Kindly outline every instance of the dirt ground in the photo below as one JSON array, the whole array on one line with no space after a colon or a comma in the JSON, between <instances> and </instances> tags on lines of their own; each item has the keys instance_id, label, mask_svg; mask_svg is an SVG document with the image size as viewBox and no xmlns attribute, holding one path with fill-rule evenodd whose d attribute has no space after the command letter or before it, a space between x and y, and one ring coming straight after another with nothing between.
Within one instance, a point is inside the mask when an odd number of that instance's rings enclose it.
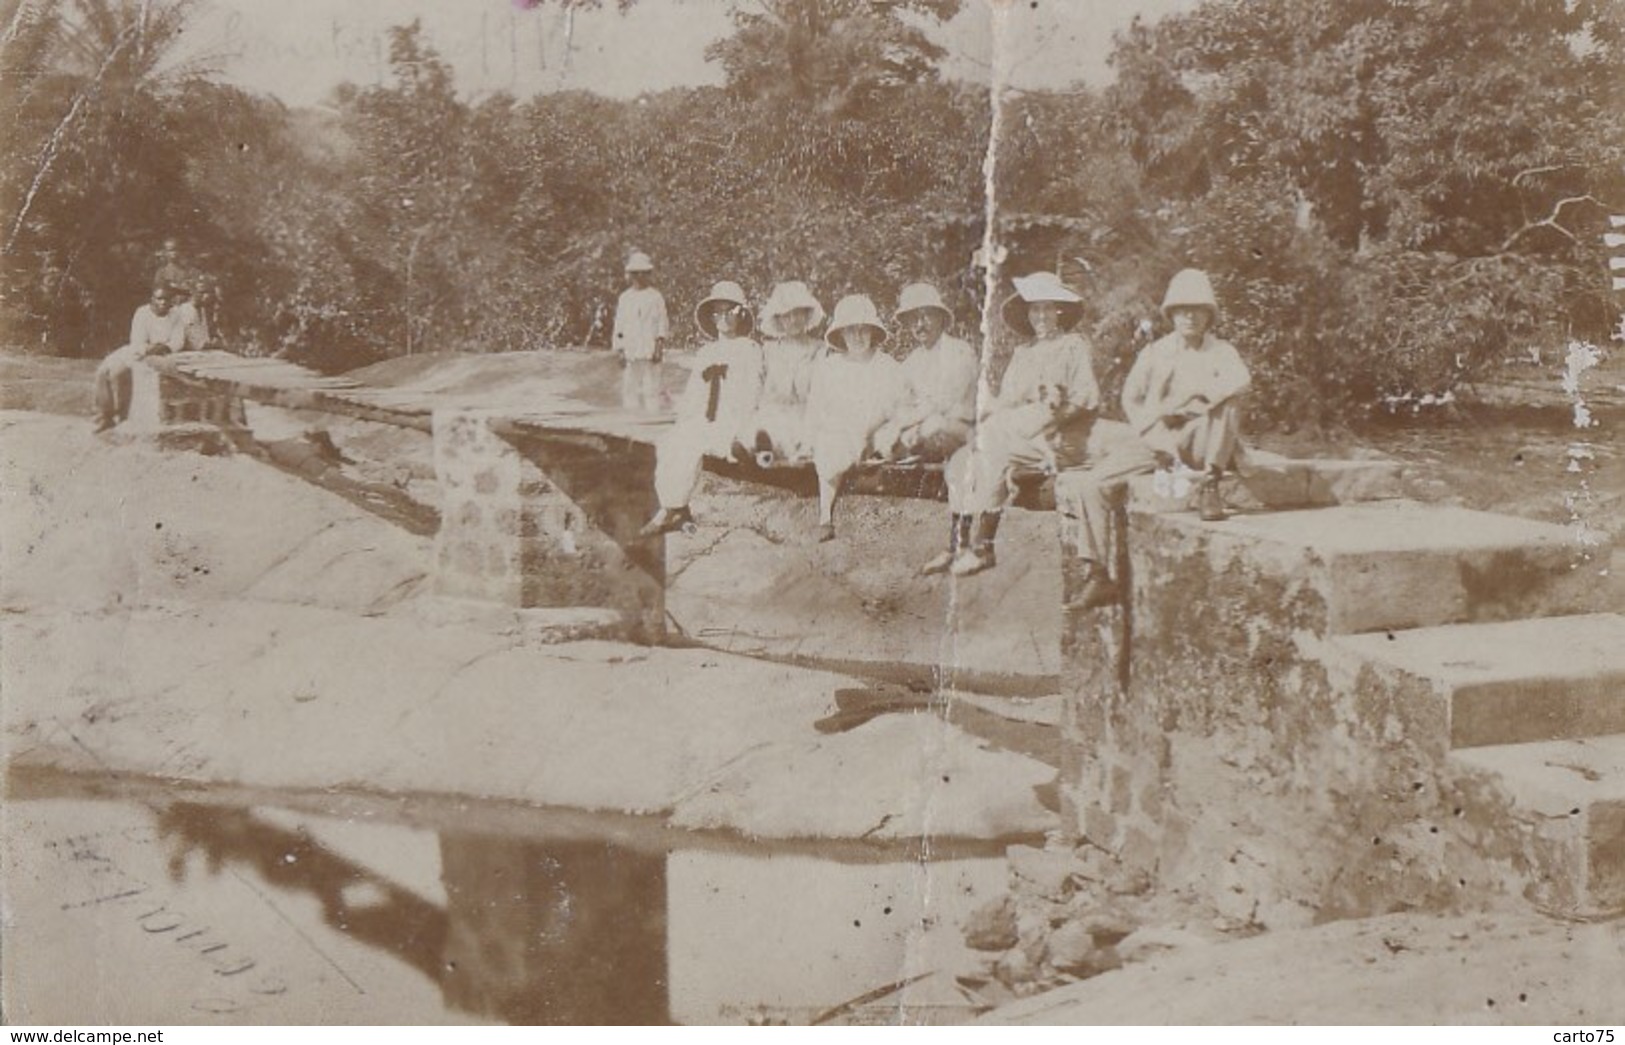
<instances>
[{"instance_id":1,"label":"dirt ground","mask_svg":"<svg viewBox=\"0 0 1625 1045\"><path fill-rule=\"evenodd\" d=\"M0 454L6 471L6 510L0 532L8 563L1 611L17 620L70 612L120 620L125 597L183 612L214 606L224 621L231 602L245 597L362 621L394 616L423 588L430 541L337 507L333 496L248 459L172 456L148 476L120 470L132 459L88 437L88 363L0 355ZM1625 982L1625 924L1569 925L1513 909L1450 919L1405 915L1232 941L1209 924L1171 924L1123 942L1125 967L999 1011L1010 1022L1523 1023L1619 1022L1619 983ZM1578 429L1555 378L1511 405L1462 411L1447 421L1369 429L1329 446L1300 438L1261 437L1261 445L1289 453L1381 454L1406 461L1415 497L1588 527L1598 533L1598 555L1610 555L1625 526L1625 456L1617 407L1602 404L1597 428ZM865 556L807 548L794 539L808 504L729 491L712 485L699 506L720 520L755 511L755 527L721 527L711 536L752 543L747 555L790 561L802 584L819 577L830 589L804 588L796 601L779 599L788 575L746 591L734 574L707 577L706 555L678 550L674 608L751 615L760 636L821 604L832 609L807 634L832 636L828 650L863 648L876 659L904 655L873 634L873 614L907 611L874 604L888 582L861 576L872 560L914 561L941 508L921 502L896 519L862 505L852 514ZM335 434L357 473L433 497L422 434L355 427ZM1034 651L1013 658L1034 677L1049 675L1041 601L1008 596L977 611L1024 632ZM197 491L184 503L209 506L207 515L166 527L162 501L142 494L161 488ZM448 364L419 359L396 364L396 378L453 381ZM1030 692L999 706L1002 718L1042 721L1046 713ZM102 510L108 490L130 488L124 511L112 517ZM994 642L981 655L992 671L1011 670ZM940 637L942 617L918 620L918 635ZM40 432L51 447L48 467L36 467ZM463 381L478 380L479 367L459 361ZM731 640L740 653L749 645L737 629ZM306 421L282 419L294 434Z\"/></svg>"}]
</instances>

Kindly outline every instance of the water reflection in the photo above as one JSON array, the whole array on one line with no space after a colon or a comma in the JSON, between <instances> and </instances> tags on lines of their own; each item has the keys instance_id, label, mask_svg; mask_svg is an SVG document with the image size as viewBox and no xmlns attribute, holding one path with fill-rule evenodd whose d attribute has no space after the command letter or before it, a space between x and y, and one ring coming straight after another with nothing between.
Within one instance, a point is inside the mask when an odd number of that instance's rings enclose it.
<instances>
[{"instance_id":1,"label":"water reflection","mask_svg":"<svg viewBox=\"0 0 1625 1045\"><path fill-rule=\"evenodd\" d=\"M342 954L373 953L404 963L448 1011L519 1024L601 1024L795 1022L854 1015L853 998L881 998L865 1019L951 1021L972 1015L967 999L939 989L965 960L958 929L966 912L1004 886L1003 860L843 862L801 854L634 845L582 837L558 838L439 825L437 830L367 823L292 811L260 798L243 806L153 799L119 801L120 819L155 825L159 849L151 855L182 899L229 878L281 898L302 937ZM75 831L69 811L86 803L30 801L32 832L59 820L62 833ZM371 1017L379 1023L396 1018L386 1010ZM362 995L366 973L355 974Z\"/></svg>"}]
</instances>

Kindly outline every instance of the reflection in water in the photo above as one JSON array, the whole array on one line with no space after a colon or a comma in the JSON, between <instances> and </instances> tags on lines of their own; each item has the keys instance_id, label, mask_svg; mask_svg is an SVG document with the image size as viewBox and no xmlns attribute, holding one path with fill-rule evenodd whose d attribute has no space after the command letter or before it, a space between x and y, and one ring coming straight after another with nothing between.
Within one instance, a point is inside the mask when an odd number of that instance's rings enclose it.
<instances>
[{"instance_id":1,"label":"reflection in water","mask_svg":"<svg viewBox=\"0 0 1625 1045\"><path fill-rule=\"evenodd\" d=\"M575 820L560 839L556 821L486 815L458 802L458 813L432 812L438 831L363 816L344 818L294 811L271 796L245 794L241 805L177 802L163 786L60 775L24 787L11 827L30 822L34 839L111 838L103 825L127 820L143 841L123 853L109 841L97 849L127 865L117 882L61 883L62 910L112 911L99 897L141 894L127 914L162 905L184 912L189 934L202 942L230 938L234 946L273 947L264 934L264 911L272 908L318 960L306 983L326 971L338 973L348 1019L383 1022L420 1012L451 1012L521 1024L809 1022L817 1019L960 1022L974 1014L975 1004L954 986L954 973L968 971L960 930L969 909L1003 890L1005 863L999 858L889 859L866 847L847 852L848 861L761 846L729 849L647 823L647 833ZM311 1019L313 995L290 992L272 1009L299 1022ZM166 875L184 895L166 897L140 886L142 874ZM140 961L156 930L145 925L117 960ZM252 903L240 919L225 915L221 897L237 896ZM403 963L381 962L371 969L355 959L369 952ZM113 814L86 818L89 798ZM695 846L666 851L667 843L692 839ZM190 930L214 924L207 940Z\"/></svg>"},{"instance_id":2,"label":"reflection in water","mask_svg":"<svg viewBox=\"0 0 1625 1045\"><path fill-rule=\"evenodd\" d=\"M526 1024L646 1024L667 1022L665 928L665 860L596 842L535 843L488 836L441 834L442 872L448 895L449 926L441 984L447 1001L460 1009Z\"/></svg>"},{"instance_id":3,"label":"reflection in water","mask_svg":"<svg viewBox=\"0 0 1625 1045\"><path fill-rule=\"evenodd\" d=\"M440 985L446 1003L460 1010L519 1024L648 1024L668 1021L665 988L665 860L594 842L535 842L475 834L441 833L440 850L447 906L439 908L370 868L320 847L308 832L287 830L245 810L179 803L158 812L159 832L176 846L170 857L170 875L179 881L191 854L200 850L215 873L229 864L249 866L270 885L315 896L326 924L406 962Z\"/></svg>"}]
</instances>

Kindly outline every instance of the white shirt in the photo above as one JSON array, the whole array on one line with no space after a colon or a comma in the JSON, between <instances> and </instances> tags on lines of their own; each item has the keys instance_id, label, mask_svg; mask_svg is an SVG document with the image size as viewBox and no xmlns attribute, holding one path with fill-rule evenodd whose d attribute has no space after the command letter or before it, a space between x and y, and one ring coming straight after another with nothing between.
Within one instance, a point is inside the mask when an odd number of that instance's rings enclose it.
<instances>
[{"instance_id":1,"label":"white shirt","mask_svg":"<svg viewBox=\"0 0 1625 1045\"><path fill-rule=\"evenodd\" d=\"M740 431L755 408L761 387L763 366L761 347L747 336L713 340L700 348L692 363L692 372L678 407L678 418L683 421L696 421L731 434Z\"/></svg>"},{"instance_id":2,"label":"white shirt","mask_svg":"<svg viewBox=\"0 0 1625 1045\"><path fill-rule=\"evenodd\" d=\"M969 423L974 417L979 365L976 351L964 340L944 335L931 347L916 350L903 359L900 364L905 404L900 411L899 418L902 423L912 423L935 415Z\"/></svg>"},{"instance_id":3,"label":"white shirt","mask_svg":"<svg viewBox=\"0 0 1625 1045\"><path fill-rule=\"evenodd\" d=\"M1193 395L1204 395L1215 406L1250 387L1250 373L1234 346L1210 334L1205 335L1200 348L1189 348L1178 333L1172 333L1141 349L1126 379L1122 395L1122 403L1126 417L1138 434L1145 436L1165 414L1180 407Z\"/></svg>"},{"instance_id":4,"label":"white shirt","mask_svg":"<svg viewBox=\"0 0 1625 1045\"><path fill-rule=\"evenodd\" d=\"M1100 393L1092 367L1092 349L1089 341L1077 333L1065 333L1017 348L1004 374L996 404L998 410L1041 401L1043 389L1065 390L1064 404L1074 410L1098 411L1100 404Z\"/></svg>"},{"instance_id":5,"label":"white shirt","mask_svg":"<svg viewBox=\"0 0 1625 1045\"><path fill-rule=\"evenodd\" d=\"M813 369L811 390L808 403L808 419L816 433L828 433L865 439L895 415L903 388L901 364L885 353L877 351L868 359L859 363L844 353L830 352L817 361Z\"/></svg>"},{"instance_id":6,"label":"white shirt","mask_svg":"<svg viewBox=\"0 0 1625 1045\"><path fill-rule=\"evenodd\" d=\"M132 319L129 343L137 358L144 357L160 346L174 352L202 350L208 338L204 324L190 303L181 303L172 306L163 316L156 315L150 304L139 306Z\"/></svg>"},{"instance_id":7,"label":"white shirt","mask_svg":"<svg viewBox=\"0 0 1625 1045\"><path fill-rule=\"evenodd\" d=\"M619 295L614 321L613 346L626 360L652 360L657 356L657 341L669 335L669 320L665 301L660 292L652 287L630 287Z\"/></svg>"},{"instance_id":8,"label":"white shirt","mask_svg":"<svg viewBox=\"0 0 1625 1045\"><path fill-rule=\"evenodd\" d=\"M822 342L808 335L794 337L771 339L763 345L764 365L764 378L761 395L762 403L772 406L800 406L805 404L810 393L814 364L827 350Z\"/></svg>"}]
</instances>

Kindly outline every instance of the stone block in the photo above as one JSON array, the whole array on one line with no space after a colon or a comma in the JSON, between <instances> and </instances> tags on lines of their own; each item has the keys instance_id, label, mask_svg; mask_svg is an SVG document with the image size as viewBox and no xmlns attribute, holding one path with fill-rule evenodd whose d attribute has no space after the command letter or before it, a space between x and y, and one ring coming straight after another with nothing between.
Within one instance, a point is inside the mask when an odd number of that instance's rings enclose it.
<instances>
[{"instance_id":1,"label":"stone block","mask_svg":"<svg viewBox=\"0 0 1625 1045\"><path fill-rule=\"evenodd\" d=\"M1541 905L1563 912L1612 917L1625 912L1625 734L1604 737L1476 748L1452 753L1449 761L1486 781L1478 802L1509 798L1509 815L1490 816L1486 823L1503 848L1521 849L1537 869L1529 878L1528 894Z\"/></svg>"},{"instance_id":2,"label":"stone block","mask_svg":"<svg viewBox=\"0 0 1625 1045\"><path fill-rule=\"evenodd\" d=\"M1625 733L1625 615L1597 614L1481 624L1457 625L1337 638L1336 645L1367 661L1393 684L1439 704L1448 724L1450 746L1458 748Z\"/></svg>"}]
</instances>

